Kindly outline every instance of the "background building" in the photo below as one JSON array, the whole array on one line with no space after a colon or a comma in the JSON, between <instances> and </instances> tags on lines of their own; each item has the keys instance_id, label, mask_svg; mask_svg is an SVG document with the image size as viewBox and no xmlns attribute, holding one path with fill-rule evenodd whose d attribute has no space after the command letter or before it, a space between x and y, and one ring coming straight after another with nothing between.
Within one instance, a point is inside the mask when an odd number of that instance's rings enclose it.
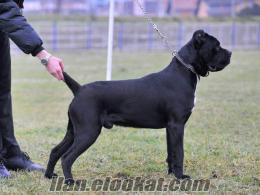
<instances>
[{"instance_id":1,"label":"background building","mask_svg":"<svg viewBox=\"0 0 260 195\"><path fill-rule=\"evenodd\" d=\"M220 16L233 16L242 14L243 15L260 15L260 0L184 0L139 0L143 5L143 6L148 13L154 16L175 16L179 17L190 16L206 17L209 16L213 17ZM26 12L32 12L37 13L39 11L47 13L51 13L74 14L72 13L100 16L104 16L108 15L109 0L39 0L26 0L25 2ZM142 14L138 6L134 0L116 0L116 15L121 16L137 16ZM247 14L243 13L246 11Z\"/></svg>"}]
</instances>

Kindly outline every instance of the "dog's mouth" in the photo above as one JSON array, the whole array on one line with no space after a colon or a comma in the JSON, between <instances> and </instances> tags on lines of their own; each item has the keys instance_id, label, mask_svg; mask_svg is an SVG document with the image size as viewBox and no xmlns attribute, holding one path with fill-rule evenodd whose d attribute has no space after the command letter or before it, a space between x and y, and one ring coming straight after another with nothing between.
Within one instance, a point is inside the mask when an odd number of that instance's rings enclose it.
<instances>
[{"instance_id":1,"label":"dog's mouth","mask_svg":"<svg viewBox=\"0 0 260 195\"><path fill-rule=\"evenodd\" d=\"M214 72L218 71L217 70L217 67L213 65L210 65L209 67L208 65L209 71Z\"/></svg>"},{"instance_id":2,"label":"dog's mouth","mask_svg":"<svg viewBox=\"0 0 260 195\"><path fill-rule=\"evenodd\" d=\"M213 65L215 64L211 65L208 65L208 70L212 72L215 72L223 70L230 62L230 58L226 59L228 60L222 61L220 65Z\"/></svg>"},{"instance_id":3,"label":"dog's mouth","mask_svg":"<svg viewBox=\"0 0 260 195\"><path fill-rule=\"evenodd\" d=\"M223 70L226 66L227 64L226 63L221 66L210 65L208 66L208 70L212 72L217 72Z\"/></svg>"}]
</instances>

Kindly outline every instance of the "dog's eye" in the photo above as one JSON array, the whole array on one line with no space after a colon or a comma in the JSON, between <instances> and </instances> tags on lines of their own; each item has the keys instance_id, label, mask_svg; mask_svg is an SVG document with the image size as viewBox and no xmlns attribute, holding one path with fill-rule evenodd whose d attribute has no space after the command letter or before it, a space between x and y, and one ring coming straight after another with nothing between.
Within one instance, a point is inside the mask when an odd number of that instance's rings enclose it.
<instances>
[{"instance_id":1,"label":"dog's eye","mask_svg":"<svg viewBox=\"0 0 260 195\"><path fill-rule=\"evenodd\" d=\"M217 51L221 50L220 49L220 47L218 46L214 49Z\"/></svg>"}]
</instances>

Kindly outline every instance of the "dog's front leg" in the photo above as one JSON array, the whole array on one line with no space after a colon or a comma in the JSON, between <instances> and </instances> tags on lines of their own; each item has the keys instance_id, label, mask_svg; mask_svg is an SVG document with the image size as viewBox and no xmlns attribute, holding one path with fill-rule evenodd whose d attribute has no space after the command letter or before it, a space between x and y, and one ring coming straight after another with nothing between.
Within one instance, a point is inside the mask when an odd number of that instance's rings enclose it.
<instances>
[{"instance_id":1,"label":"dog's front leg","mask_svg":"<svg viewBox=\"0 0 260 195\"><path fill-rule=\"evenodd\" d=\"M184 124L180 124L172 121L173 122L169 122L166 129L167 133L167 149L168 155L167 159L168 165L168 174L174 174L178 180L179 179L191 178L187 175L183 175L183 167L184 151L183 146L184 128Z\"/></svg>"}]
</instances>

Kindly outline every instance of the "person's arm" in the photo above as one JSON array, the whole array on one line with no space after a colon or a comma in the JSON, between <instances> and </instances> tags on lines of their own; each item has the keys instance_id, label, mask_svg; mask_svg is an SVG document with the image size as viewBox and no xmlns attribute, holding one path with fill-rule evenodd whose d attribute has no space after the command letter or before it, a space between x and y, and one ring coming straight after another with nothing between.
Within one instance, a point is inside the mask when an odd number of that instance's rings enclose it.
<instances>
[{"instance_id":1,"label":"person's arm","mask_svg":"<svg viewBox=\"0 0 260 195\"><path fill-rule=\"evenodd\" d=\"M42 41L38 35L33 29L27 22L25 18L22 16L19 8L15 2L11 0L9 1L6 0L2 2L4 3L0 3L0 31L5 32L12 40L23 52L27 54L31 54L34 56L43 50L42 43L43 45Z\"/></svg>"},{"instance_id":2,"label":"person's arm","mask_svg":"<svg viewBox=\"0 0 260 195\"><path fill-rule=\"evenodd\" d=\"M40 59L45 58L48 52L44 50L42 46L43 42L39 36L34 30L27 22L25 18L22 15L19 8L16 3L11 0L3 0L0 4L0 31L5 32L12 40L24 53L28 54L32 54L32 56L36 56ZM63 65L62 61L58 58L52 56L49 60L46 67L49 73L50 73L58 79L63 81L63 77L62 73L63 69Z\"/></svg>"}]
</instances>

